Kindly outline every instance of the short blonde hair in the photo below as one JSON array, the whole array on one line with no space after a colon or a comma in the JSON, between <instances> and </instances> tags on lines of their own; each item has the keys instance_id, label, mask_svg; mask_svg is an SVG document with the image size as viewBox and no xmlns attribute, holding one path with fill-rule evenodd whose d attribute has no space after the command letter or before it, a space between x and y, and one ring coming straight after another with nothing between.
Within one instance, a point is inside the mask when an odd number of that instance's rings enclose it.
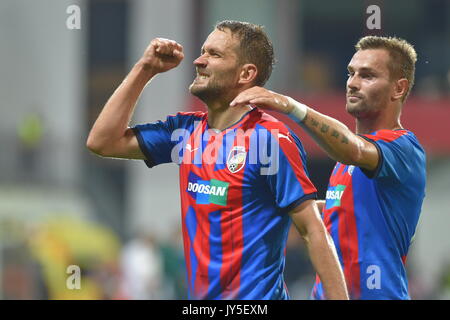
<instances>
[{"instance_id":1,"label":"short blonde hair","mask_svg":"<svg viewBox=\"0 0 450 320\"><path fill-rule=\"evenodd\" d=\"M383 49L389 52L391 59L388 65L390 73L391 79L398 79L405 78L408 80L409 84L408 90L402 98L402 102L404 102L408 96L413 86L415 77L415 64L417 60L417 54L412 45L405 40L395 37L366 36L366 37L361 38L355 46L355 50L378 49Z\"/></svg>"}]
</instances>

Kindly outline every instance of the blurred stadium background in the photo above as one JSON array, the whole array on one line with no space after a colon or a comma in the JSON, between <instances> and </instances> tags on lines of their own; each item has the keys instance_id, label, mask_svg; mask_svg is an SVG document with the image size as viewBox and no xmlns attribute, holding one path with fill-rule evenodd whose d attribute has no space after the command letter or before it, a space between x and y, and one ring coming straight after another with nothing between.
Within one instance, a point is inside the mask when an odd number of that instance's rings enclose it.
<instances>
[{"instance_id":1,"label":"blurred stadium background","mask_svg":"<svg viewBox=\"0 0 450 320\"><path fill-rule=\"evenodd\" d=\"M102 159L89 153L84 145L90 128L106 101L154 36L175 39L184 46L186 58L178 68L156 78L142 95L133 123L141 123L164 119L167 114L203 107L191 97L187 89L194 76L193 60L198 56L201 45L217 21L225 19L243 20L264 25L273 40L278 61L267 87L302 99L324 113L334 116L353 128L353 121L344 111L344 94L348 63L353 53L353 46L360 37L368 34L395 35L413 42L418 53L416 84L404 110L402 125L415 132L427 151L428 161L427 193L420 221L407 261L412 299L450 299L450 139L448 133L450 118L450 1L442 0L352 1L270 0L2 0L0 4L0 106L0 299L186 299L184 264L182 252L177 165L164 165L148 171L143 162ZM286 280L292 299L306 299L315 278L302 243L295 232L291 232L287 249ZM312 178L324 196L328 176L334 164L300 131L309 157L308 167ZM366 8L372 4L380 5L382 30L368 30ZM68 265L80 266L81 272L81 290L67 289ZM70 5L78 5L81 15L81 29L68 29L66 23L71 14L66 11Z\"/></svg>"}]
</instances>

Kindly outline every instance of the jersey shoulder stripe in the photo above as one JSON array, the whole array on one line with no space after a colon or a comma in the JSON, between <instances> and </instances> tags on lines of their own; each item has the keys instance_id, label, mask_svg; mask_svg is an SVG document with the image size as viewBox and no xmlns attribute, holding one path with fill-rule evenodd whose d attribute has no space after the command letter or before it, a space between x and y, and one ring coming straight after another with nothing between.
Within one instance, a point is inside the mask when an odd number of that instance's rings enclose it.
<instances>
[{"instance_id":1,"label":"jersey shoulder stripe","mask_svg":"<svg viewBox=\"0 0 450 320\"><path fill-rule=\"evenodd\" d=\"M410 132L407 130L394 130L396 131L390 130L381 130L377 131L373 134L365 134L361 136L366 137L374 141L378 141L381 140L387 142L392 142L403 136L408 134Z\"/></svg>"},{"instance_id":2,"label":"jersey shoulder stripe","mask_svg":"<svg viewBox=\"0 0 450 320\"><path fill-rule=\"evenodd\" d=\"M176 115L183 116L189 116L198 118L202 118L206 117L207 113L205 112L199 111L195 111L193 112L179 112L175 115L169 115L172 116L178 116Z\"/></svg>"},{"instance_id":3,"label":"jersey shoulder stripe","mask_svg":"<svg viewBox=\"0 0 450 320\"><path fill-rule=\"evenodd\" d=\"M261 113L259 124L265 128L270 131L273 130L278 130L278 132L284 135L286 135L290 134L290 129L283 122L272 116L264 112L260 111L260 115Z\"/></svg>"}]
</instances>

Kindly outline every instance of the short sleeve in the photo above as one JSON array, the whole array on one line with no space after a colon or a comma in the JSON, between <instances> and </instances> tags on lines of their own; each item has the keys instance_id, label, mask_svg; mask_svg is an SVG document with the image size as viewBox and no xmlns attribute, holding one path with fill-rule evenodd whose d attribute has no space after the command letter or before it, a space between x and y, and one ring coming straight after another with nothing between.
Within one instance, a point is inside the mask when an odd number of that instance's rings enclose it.
<instances>
[{"instance_id":1,"label":"short sleeve","mask_svg":"<svg viewBox=\"0 0 450 320\"><path fill-rule=\"evenodd\" d=\"M416 151L412 142L407 133L392 140L388 138L381 139L375 136L366 135L362 137L374 144L377 148L380 156L380 160L378 166L374 171L362 170L366 175L367 177L375 179L391 179L398 182L405 181L412 173L413 167L411 163L416 155Z\"/></svg>"},{"instance_id":2,"label":"short sleeve","mask_svg":"<svg viewBox=\"0 0 450 320\"><path fill-rule=\"evenodd\" d=\"M156 165L170 162L170 153L168 152L171 145L170 138L171 134L165 122L160 121L156 123L138 125L132 128L137 138L141 150L147 159L145 162L150 168Z\"/></svg>"},{"instance_id":3,"label":"short sleeve","mask_svg":"<svg viewBox=\"0 0 450 320\"><path fill-rule=\"evenodd\" d=\"M185 114L179 113L176 115L167 117L166 121L160 121L153 123L138 125L132 128L137 138L140 147L147 160L145 162L149 168L164 163L176 162L179 155L174 154L175 147L178 145L183 138L183 135L176 131L188 132L190 127L194 120L199 120L198 118Z\"/></svg>"},{"instance_id":4,"label":"short sleeve","mask_svg":"<svg viewBox=\"0 0 450 320\"><path fill-rule=\"evenodd\" d=\"M317 190L308 177L308 173L306 167L306 155L299 139L289 131L282 133L272 133L267 144L270 150L270 161L267 167L272 169L268 170L266 178L270 189L275 199L277 206L289 211L296 207L306 200L317 198Z\"/></svg>"}]
</instances>

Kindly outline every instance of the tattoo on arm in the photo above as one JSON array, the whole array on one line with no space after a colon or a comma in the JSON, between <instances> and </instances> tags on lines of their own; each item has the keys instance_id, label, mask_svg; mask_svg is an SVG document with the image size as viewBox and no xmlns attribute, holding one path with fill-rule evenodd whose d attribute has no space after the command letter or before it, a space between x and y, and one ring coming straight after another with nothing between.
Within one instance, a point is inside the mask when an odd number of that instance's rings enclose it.
<instances>
[{"instance_id":1,"label":"tattoo on arm","mask_svg":"<svg viewBox=\"0 0 450 320\"><path fill-rule=\"evenodd\" d=\"M339 138L339 133L335 130L334 129L331 135L332 137Z\"/></svg>"},{"instance_id":2,"label":"tattoo on arm","mask_svg":"<svg viewBox=\"0 0 450 320\"><path fill-rule=\"evenodd\" d=\"M329 125L323 124L322 124L321 128L321 132L326 133L328 131L329 127Z\"/></svg>"},{"instance_id":3,"label":"tattoo on arm","mask_svg":"<svg viewBox=\"0 0 450 320\"><path fill-rule=\"evenodd\" d=\"M325 124L320 124L319 121L318 121L312 117L308 117L306 116L304 120L305 123L306 121L306 119L310 119L310 122L313 127L320 127L320 131L323 133L327 133L329 131L330 127L329 125ZM333 129L331 133L331 136L336 138L337 140L341 136L337 130ZM341 142L341 143L345 144L349 144L349 142L348 138L344 135L342 135Z\"/></svg>"}]
</instances>

